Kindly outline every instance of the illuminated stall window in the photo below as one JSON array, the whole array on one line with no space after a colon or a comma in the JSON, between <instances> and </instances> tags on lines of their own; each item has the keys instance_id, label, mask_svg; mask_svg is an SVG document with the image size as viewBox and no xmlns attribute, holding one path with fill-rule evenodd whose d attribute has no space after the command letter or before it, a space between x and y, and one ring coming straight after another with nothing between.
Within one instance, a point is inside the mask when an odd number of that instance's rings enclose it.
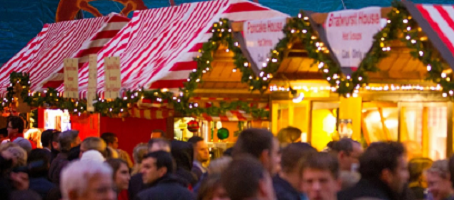
<instances>
[{"instance_id":1,"label":"illuminated stall window","mask_svg":"<svg viewBox=\"0 0 454 200\"><path fill-rule=\"evenodd\" d=\"M413 158L416 157L427 157L433 160L446 159L447 129L447 107L445 103L401 103L401 126L400 130L401 136L401 140L407 147L409 153L409 157Z\"/></svg>"},{"instance_id":2,"label":"illuminated stall window","mask_svg":"<svg viewBox=\"0 0 454 200\"><path fill-rule=\"evenodd\" d=\"M398 109L397 104L391 103L363 103L362 125L362 129L363 135L367 143L370 144L371 142L384 141L398 141L398 124L399 126Z\"/></svg>"},{"instance_id":3,"label":"illuminated stall window","mask_svg":"<svg viewBox=\"0 0 454 200\"><path fill-rule=\"evenodd\" d=\"M312 146L319 150L324 149L328 143L334 139L340 138L337 131L337 123L339 104L338 102L313 102L312 110L311 131L311 142Z\"/></svg>"}]
</instances>

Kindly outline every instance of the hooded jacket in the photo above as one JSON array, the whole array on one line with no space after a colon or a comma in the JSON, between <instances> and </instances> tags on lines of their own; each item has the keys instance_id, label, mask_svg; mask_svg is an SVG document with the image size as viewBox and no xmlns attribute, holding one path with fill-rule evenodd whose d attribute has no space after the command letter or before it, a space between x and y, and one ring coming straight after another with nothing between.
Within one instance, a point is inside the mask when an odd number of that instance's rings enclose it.
<instances>
[{"instance_id":1,"label":"hooded jacket","mask_svg":"<svg viewBox=\"0 0 454 200\"><path fill-rule=\"evenodd\" d=\"M196 175L191 171L193 166L193 147L191 143L175 140L174 139L171 143L171 153L176 163L176 168L175 175L185 182L187 186L194 186L197 182L198 181Z\"/></svg>"}]
</instances>

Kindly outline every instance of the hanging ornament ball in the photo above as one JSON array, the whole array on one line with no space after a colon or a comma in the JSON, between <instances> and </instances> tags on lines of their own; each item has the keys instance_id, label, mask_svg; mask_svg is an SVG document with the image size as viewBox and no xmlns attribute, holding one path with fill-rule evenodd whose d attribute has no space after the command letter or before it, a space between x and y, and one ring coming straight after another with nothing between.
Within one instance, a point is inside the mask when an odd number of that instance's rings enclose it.
<instances>
[{"instance_id":1,"label":"hanging ornament ball","mask_svg":"<svg viewBox=\"0 0 454 200\"><path fill-rule=\"evenodd\" d=\"M192 120L188 122L187 125L187 129L191 132L197 132L199 128L199 123L197 121L193 120Z\"/></svg>"},{"instance_id":2,"label":"hanging ornament ball","mask_svg":"<svg viewBox=\"0 0 454 200\"><path fill-rule=\"evenodd\" d=\"M218 129L217 134L218 138L221 140L227 139L229 136L229 130L225 128L220 128L222 129Z\"/></svg>"}]
</instances>

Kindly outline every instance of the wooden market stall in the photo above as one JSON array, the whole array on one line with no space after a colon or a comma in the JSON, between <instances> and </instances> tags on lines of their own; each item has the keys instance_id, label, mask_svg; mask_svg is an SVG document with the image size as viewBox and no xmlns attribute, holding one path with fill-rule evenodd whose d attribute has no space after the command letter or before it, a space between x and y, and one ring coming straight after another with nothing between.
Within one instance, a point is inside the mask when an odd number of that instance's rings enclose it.
<instances>
[{"instance_id":1,"label":"wooden market stall","mask_svg":"<svg viewBox=\"0 0 454 200\"><path fill-rule=\"evenodd\" d=\"M447 35L446 26L441 26L450 20L437 18L437 12L442 12L445 7L436 5L415 5L407 2L391 8L381 8L381 21L384 26L375 37L372 48L364 57L359 69L350 71L350 75L343 75L346 71L339 67L339 63L328 42L324 25L329 13L306 13L287 19L287 25L284 29L285 36L276 47L268 66L261 70L267 76L272 78L268 80L272 106L272 128L273 132L290 125L298 127L303 131L302 140L309 142L319 150L323 149L329 141L347 136L359 141L366 145L376 141L400 141L405 143L412 157L421 156L437 159L445 158L452 154L452 104L449 97L453 95L450 82L452 78L452 52L449 48L452 43Z\"/></svg>"},{"instance_id":2,"label":"wooden market stall","mask_svg":"<svg viewBox=\"0 0 454 200\"><path fill-rule=\"evenodd\" d=\"M221 139L230 143L235 141L235 134L244 127L262 127L261 121L252 121L255 116L265 116L267 112L267 99L257 94L248 94L248 86L241 83L238 73L234 73L232 54L226 51L223 41L219 41L220 48L214 49L211 70L203 73L206 67L201 69L194 57L199 56L205 42L211 43L213 23L218 23L219 18L227 18L240 21L287 15L252 2L240 0L221 0L186 4L164 8L136 11L131 22L113 27L99 23L106 30L116 29L105 34L99 33L92 37L88 33L85 39L78 38L76 46L75 37L66 36L62 42L59 34L49 39L46 28L22 51L2 68L2 75L7 78L11 72L30 72L18 78L27 91L32 100L28 103L35 107L62 109L58 114L39 108L38 119L41 128L54 128L69 127L80 130L82 137L97 136L104 132L116 133L120 141L120 148L131 153L137 143L149 141L151 130L158 129L166 130L168 138L186 140L194 134L189 132L188 121L196 119L201 128L192 131L196 134L204 135L207 141L217 143ZM46 45L47 51L59 49L66 52L55 59L56 65L49 66L45 64L40 65L40 73L34 68L21 69L21 62L34 63L41 54L41 50L27 58L33 49L44 47L42 40L59 41L54 47ZM78 31L86 34L84 27L96 29L96 26L85 26L82 22L89 21L102 22L101 18L65 22L68 27L78 24ZM222 127L228 129L231 137L226 137L225 132L219 137L210 133ZM116 78L120 91L112 91L108 89ZM67 64L68 68L63 69L63 61L66 57L65 63L74 62L77 67ZM78 75L78 81L74 83L65 81ZM50 27L49 32L62 32L66 31ZM224 37L231 37L231 33L225 28ZM87 113L87 109L93 101L93 110ZM23 83L29 76L31 82ZM71 114L70 123L65 119ZM221 34L216 28L213 34ZM212 122L224 122L222 126ZM37 74L45 79L36 79ZM74 48L63 48L72 44ZM66 121L62 125L62 115ZM45 54L50 57L58 54ZM69 70L74 71L70 76Z\"/></svg>"}]
</instances>

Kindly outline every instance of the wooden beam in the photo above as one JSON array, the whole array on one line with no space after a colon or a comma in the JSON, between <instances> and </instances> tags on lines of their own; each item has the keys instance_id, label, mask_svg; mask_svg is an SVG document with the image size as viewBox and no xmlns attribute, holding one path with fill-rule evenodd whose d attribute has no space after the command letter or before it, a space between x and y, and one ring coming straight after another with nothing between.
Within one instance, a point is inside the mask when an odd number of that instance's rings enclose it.
<instances>
[{"instance_id":1,"label":"wooden beam","mask_svg":"<svg viewBox=\"0 0 454 200\"><path fill-rule=\"evenodd\" d=\"M420 80L425 78L426 71L407 71L404 73L397 71L385 70L387 71L381 71L372 73L368 73L369 77L371 81L379 79L383 80L386 79L416 79Z\"/></svg>"},{"instance_id":2,"label":"wooden beam","mask_svg":"<svg viewBox=\"0 0 454 200\"><path fill-rule=\"evenodd\" d=\"M383 114L383 110L380 106L378 109L380 115L380 119L382 126L386 142L387 141L391 141L391 136L389 131L387 127L386 126L385 122L385 118Z\"/></svg>"},{"instance_id":3,"label":"wooden beam","mask_svg":"<svg viewBox=\"0 0 454 200\"><path fill-rule=\"evenodd\" d=\"M363 102L363 106L361 107L366 108L376 108L380 107L385 108L394 108L398 107L398 104L393 102Z\"/></svg>"},{"instance_id":4,"label":"wooden beam","mask_svg":"<svg viewBox=\"0 0 454 200\"><path fill-rule=\"evenodd\" d=\"M361 119L361 127L364 134L363 135L366 141L367 145L370 145L371 141L370 136L370 134L367 128L367 123L366 125L365 119L366 117L364 113L363 112Z\"/></svg>"}]
</instances>

